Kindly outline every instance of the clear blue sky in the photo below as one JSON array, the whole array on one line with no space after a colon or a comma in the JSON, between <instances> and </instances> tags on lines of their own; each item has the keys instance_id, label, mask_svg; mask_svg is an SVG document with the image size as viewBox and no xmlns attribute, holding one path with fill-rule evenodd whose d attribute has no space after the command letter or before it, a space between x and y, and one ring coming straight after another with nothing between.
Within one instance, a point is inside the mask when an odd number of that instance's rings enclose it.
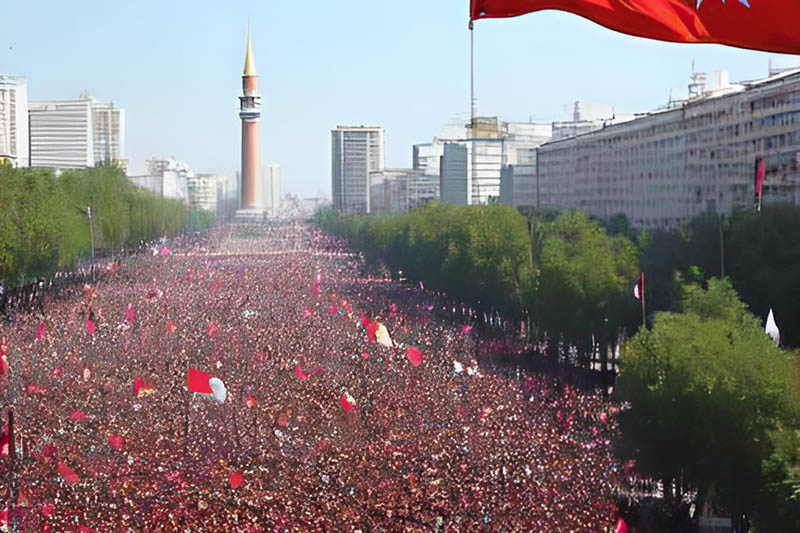
<instances>
[{"instance_id":1,"label":"clear blue sky","mask_svg":"<svg viewBox=\"0 0 800 533\"><path fill-rule=\"evenodd\" d=\"M27 77L30 99L68 99L87 89L94 96L127 108L127 154L134 170L143 168L144 160L154 155L173 156L190 164L195 171L231 171L239 167L240 127L237 112L244 58L247 17L251 17L254 53L263 96L262 161L282 164L285 190L307 196L330 191L330 129L339 124L377 124L386 128L387 164L393 167L411 166L411 144L428 141L452 115L469 111L468 0L226 1L35 1L2 3L3 30L0 34L0 73ZM568 13L541 12L514 19L476 22L476 82L480 113L512 120L549 120L569 117L572 102L579 99L608 102L621 112L645 111L666 103L671 87L675 97L684 96L693 58L698 70L729 69L732 81L765 76L769 54L710 45L680 45L644 40L617 34ZM772 55L779 63L797 59Z\"/></svg>"}]
</instances>

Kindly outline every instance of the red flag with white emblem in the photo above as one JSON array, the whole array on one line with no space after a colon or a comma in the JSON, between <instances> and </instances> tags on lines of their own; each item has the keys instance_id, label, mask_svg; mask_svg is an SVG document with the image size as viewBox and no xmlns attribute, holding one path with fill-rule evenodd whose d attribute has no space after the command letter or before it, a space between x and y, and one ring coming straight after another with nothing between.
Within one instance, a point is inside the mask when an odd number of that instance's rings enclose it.
<instances>
[{"instance_id":1,"label":"red flag with white emblem","mask_svg":"<svg viewBox=\"0 0 800 533\"><path fill-rule=\"evenodd\" d=\"M571 12L613 30L631 35L664 41L684 43L711 43L778 53L800 54L800 3L796 0L510 0L471 0L471 20L512 17L543 10L557 10Z\"/></svg>"}]
</instances>

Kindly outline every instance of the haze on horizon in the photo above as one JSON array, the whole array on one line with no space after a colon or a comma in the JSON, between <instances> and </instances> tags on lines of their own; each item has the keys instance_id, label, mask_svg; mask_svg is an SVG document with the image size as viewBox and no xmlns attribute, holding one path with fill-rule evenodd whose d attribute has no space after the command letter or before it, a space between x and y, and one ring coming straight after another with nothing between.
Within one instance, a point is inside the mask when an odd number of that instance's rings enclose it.
<instances>
[{"instance_id":1,"label":"haze on horizon","mask_svg":"<svg viewBox=\"0 0 800 533\"><path fill-rule=\"evenodd\" d=\"M8 24L0 36L0 74L26 77L29 100L71 99L85 90L102 101L111 101L126 109L126 150L132 172L140 171L151 156L173 156L200 172L229 172L239 168L241 127L237 113L245 51L247 18L251 20L254 54L262 93L261 162L281 164L284 190L304 196L330 193L330 130L339 124L383 126L386 130L387 167L410 167L412 143L428 142L453 116L469 112L468 0L351 1L346 3L195 3L182 0L167 4L151 1L122 5L93 0L76 4L47 1L33 7L16 2L3 7ZM672 90L673 99L684 97L693 60L698 72L727 68L732 82L766 76L770 57L775 65L798 64L797 58L711 45L682 45L645 40L615 33L571 14L544 11L514 19L476 21L476 91L479 113L509 120L548 121L569 118L574 100L604 101L625 112L645 112L666 103Z\"/></svg>"}]
</instances>

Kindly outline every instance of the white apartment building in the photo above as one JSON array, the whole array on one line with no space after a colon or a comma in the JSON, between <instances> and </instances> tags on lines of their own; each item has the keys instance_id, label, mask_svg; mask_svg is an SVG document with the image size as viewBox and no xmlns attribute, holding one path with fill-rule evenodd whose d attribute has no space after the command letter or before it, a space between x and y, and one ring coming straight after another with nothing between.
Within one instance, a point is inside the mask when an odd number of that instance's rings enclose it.
<instances>
[{"instance_id":1,"label":"white apartment building","mask_svg":"<svg viewBox=\"0 0 800 533\"><path fill-rule=\"evenodd\" d=\"M217 189L219 180L224 178L218 174L208 173L198 173L186 178L187 188L187 197L190 208L198 210L217 211Z\"/></svg>"},{"instance_id":2,"label":"white apartment building","mask_svg":"<svg viewBox=\"0 0 800 533\"><path fill-rule=\"evenodd\" d=\"M79 99L60 101L29 101L30 131L30 150L31 166L38 167L67 168L81 168L92 167L101 163L119 161L125 163L124 157L125 129L124 109L108 104L102 104L83 94Z\"/></svg>"},{"instance_id":3,"label":"white apartment building","mask_svg":"<svg viewBox=\"0 0 800 533\"><path fill-rule=\"evenodd\" d=\"M370 213L370 202L369 179L370 173L384 169L385 163L384 128L359 126L352 127L338 126L332 133L332 198L333 208L347 214Z\"/></svg>"},{"instance_id":4,"label":"white apartment building","mask_svg":"<svg viewBox=\"0 0 800 533\"><path fill-rule=\"evenodd\" d=\"M138 176L128 176L128 180L135 185L148 190L163 197L189 202L189 181L195 178L195 174L186 163L180 162L173 159L164 159L154 158L147 161L148 174Z\"/></svg>"},{"instance_id":5,"label":"white apartment building","mask_svg":"<svg viewBox=\"0 0 800 533\"><path fill-rule=\"evenodd\" d=\"M21 77L0 76L0 161L6 161L15 167L29 167L28 105L26 80Z\"/></svg>"},{"instance_id":6,"label":"white apartment building","mask_svg":"<svg viewBox=\"0 0 800 533\"><path fill-rule=\"evenodd\" d=\"M695 97L676 107L651 113L644 117L582 135L545 144L538 149L538 204L542 206L574 207L604 218L623 212L635 226L643 228L672 228L704 212L730 213L735 208L753 209L755 168L758 160L764 159L766 170L763 197L765 209L772 203L786 202L800 204L800 70L793 70L760 80L725 86L724 76L717 76L722 82L711 90L700 90Z\"/></svg>"},{"instance_id":7,"label":"white apartment building","mask_svg":"<svg viewBox=\"0 0 800 533\"><path fill-rule=\"evenodd\" d=\"M438 200L439 196L439 180L436 176L426 175L423 170L400 169L385 169L370 174L370 206L372 214L388 214L405 213L414 208L423 205L429 201Z\"/></svg>"}]
</instances>

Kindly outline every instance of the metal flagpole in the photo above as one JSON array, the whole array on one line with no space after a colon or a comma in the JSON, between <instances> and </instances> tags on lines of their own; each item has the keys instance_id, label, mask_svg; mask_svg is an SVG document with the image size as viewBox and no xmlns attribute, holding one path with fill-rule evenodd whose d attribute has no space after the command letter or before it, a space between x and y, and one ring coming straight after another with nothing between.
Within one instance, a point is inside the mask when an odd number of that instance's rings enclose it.
<instances>
[{"instance_id":1,"label":"metal flagpole","mask_svg":"<svg viewBox=\"0 0 800 533\"><path fill-rule=\"evenodd\" d=\"M471 198L474 187L475 169L475 138L476 134L475 121L476 108L475 104L474 63L474 21L470 18L469 26L470 36L470 112L471 162L468 179L467 198L467 205L472 204Z\"/></svg>"},{"instance_id":2,"label":"metal flagpole","mask_svg":"<svg viewBox=\"0 0 800 533\"><path fill-rule=\"evenodd\" d=\"M640 293L641 299L643 325L646 329L646 321L645 298L645 283L644 272L642 271L640 275L641 295Z\"/></svg>"}]
</instances>

